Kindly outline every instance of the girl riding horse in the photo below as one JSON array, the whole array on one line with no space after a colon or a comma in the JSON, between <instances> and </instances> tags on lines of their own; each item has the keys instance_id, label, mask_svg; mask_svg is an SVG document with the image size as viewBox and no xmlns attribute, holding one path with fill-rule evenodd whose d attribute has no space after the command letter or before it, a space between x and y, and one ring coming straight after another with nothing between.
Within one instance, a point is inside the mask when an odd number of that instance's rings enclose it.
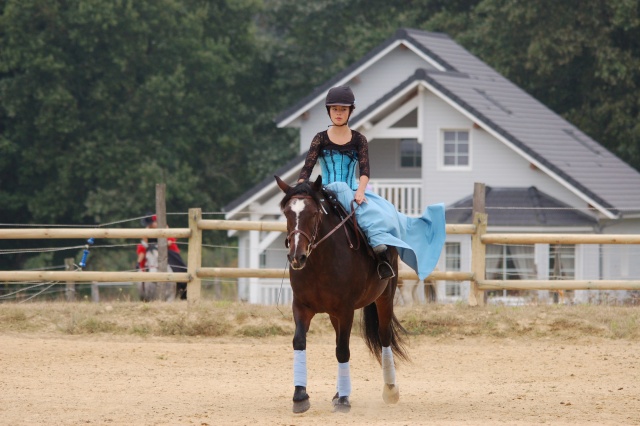
<instances>
[{"instance_id":1,"label":"girl riding horse","mask_svg":"<svg viewBox=\"0 0 640 426\"><path fill-rule=\"evenodd\" d=\"M394 273L389 263L388 246L396 247L402 260L417 272L420 280L424 280L436 266L446 237L444 204L429 205L420 218L410 218L398 212L393 204L374 193L366 190L370 177L370 169L367 140L363 134L349 128L348 121L355 108L355 98L351 89L345 85L329 89L325 102L327 112L332 123L329 129L316 134L312 141L303 167L299 175L298 182L308 180L316 163L320 161L322 177L326 187L336 193L340 202L349 213L351 209L351 201L355 200L358 206L355 214L359 225L365 234L378 259L378 272L381 279L391 278ZM357 165L360 176L355 177Z\"/></svg>"},{"instance_id":2,"label":"girl riding horse","mask_svg":"<svg viewBox=\"0 0 640 426\"><path fill-rule=\"evenodd\" d=\"M327 94L325 105L332 124L328 130L318 133L313 139L296 186L291 187L276 177L279 186L286 194L280 206L287 219L288 241L294 318L296 329L294 339L294 412L305 412L309 407L306 367L306 337L311 320L316 313L327 312L336 332L338 370L337 391L333 401L337 411L349 411L349 395L351 391L349 339L355 309L363 308L364 339L370 350L382 364L384 381L383 396L386 402L396 402L398 397L393 354L405 357L398 334L403 329L393 314L393 301L397 283L397 256L417 272L420 280L425 279L436 266L446 237L444 204L429 205L420 218L410 218L398 212L391 203L374 193L366 190L370 175L368 143L364 135L349 128L348 121L355 107L355 98L349 86L333 87ZM352 249L332 233L343 224L325 203L327 194L337 199L349 215L352 211L352 200L356 203L355 216L377 258L376 266L363 247ZM323 174L312 185L307 182L318 160ZM323 181L326 185L324 193L320 187ZM315 248L314 258L309 257Z\"/></svg>"}]
</instances>

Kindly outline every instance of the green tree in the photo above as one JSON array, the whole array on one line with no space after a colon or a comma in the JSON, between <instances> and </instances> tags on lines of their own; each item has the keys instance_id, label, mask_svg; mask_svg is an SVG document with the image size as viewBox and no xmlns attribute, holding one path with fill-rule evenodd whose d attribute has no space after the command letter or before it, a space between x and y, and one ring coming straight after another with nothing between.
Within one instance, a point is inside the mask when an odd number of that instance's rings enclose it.
<instances>
[{"instance_id":1,"label":"green tree","mask_svg":"<svg viewBox=\"0 0 640 426\"><path fill-rule=\"evenodd\" d=\"M261 4L252 0L168 0L146 1L120 0L5 0L0 5L0 215L5 223L91 224L138 216L154 208L154 183L167 183L168 210L186 212L188 207L200 206L206 211L217 210L251 183L252 174L242 172L258 142L254 142L252 96L245 86L252 73L251 64L257 54L252 21Z\"/></svg>"}]
</instances>

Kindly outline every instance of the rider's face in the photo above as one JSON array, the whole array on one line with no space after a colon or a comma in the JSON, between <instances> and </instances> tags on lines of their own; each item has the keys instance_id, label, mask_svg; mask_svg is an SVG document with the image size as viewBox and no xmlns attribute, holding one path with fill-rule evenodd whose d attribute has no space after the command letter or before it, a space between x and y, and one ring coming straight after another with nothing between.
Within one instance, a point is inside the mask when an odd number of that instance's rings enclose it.
<instances>
[{"instance_id":1,"label":"rider's face","mask_svg":"<svg viewBox=\"0 0 640 426\"><path fill-rule=\"evenodd\" d=\"M329 112L331 121L336 125L342 125L346 123L349 117L350 112L350 108L347 106L334 105L330 107Z\"/></svg>"}]
</instances>

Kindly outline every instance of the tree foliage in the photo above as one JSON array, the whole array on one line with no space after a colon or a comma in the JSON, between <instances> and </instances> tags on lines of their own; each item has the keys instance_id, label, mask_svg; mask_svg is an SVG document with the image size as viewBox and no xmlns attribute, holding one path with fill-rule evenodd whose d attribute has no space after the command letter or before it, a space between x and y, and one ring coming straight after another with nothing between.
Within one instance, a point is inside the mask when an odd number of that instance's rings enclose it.
<instances>
[{"instance_id":1,"label":"tree foliage","mask_svg":"<svg viewBox=\"0 0 640 426\"><path fill-rule=\"evenodd\" d=\"M281 74L291 77L285 81L297 98L358 58L402 26L446 33L501 73L635 167L640 170L640 110L638 101L640 78L640 6L636 0L581 0L521 2L510 0L413 0L403 1L327 0L310 4L289 0L272 0L268 9L269 24L280 42L275 57L282 60Z\"/></svg>"},{"instance_id":2,"label":"tree foliage","mask_svg":"<svg viewBox=\"0 0 640 426\"><path fill-rule=\"evenodd\" d=\"M272 120L277 114L403 27L445 32L484 61L640 170L640 20L637 0L580 0L523 2L506 0L323 0L308 2L293 0L0 0L0 214L3 223L94 224L138 216L154 208L155 183L167 183L168 211L185 212L194 205L215 212L295 155L297 133L275 128Z\"/></svg>"},{"instance_id":3,"label":"tree foliage","mask_svg":"<svg viewBox=\"0 0 640 426\"><path fill-rule=\"evenodd\" d=\"M0 107L1 138L0 143L0 207L7 215L48 223L90 223L122 218L123 214L141 214L153 207L154 185L158 182L167 182L170 207L182 210L194 205L216 209L249 183L236 168L246 160L246 141L250 140L252 116L242 84L251 70L248 66L255 51L250 19L257 12L257 5L250 1L230 1L160 0L151 2L82 0L59 1L37 0L5 1L1 18Z\"/></svg>"}]
</instances>

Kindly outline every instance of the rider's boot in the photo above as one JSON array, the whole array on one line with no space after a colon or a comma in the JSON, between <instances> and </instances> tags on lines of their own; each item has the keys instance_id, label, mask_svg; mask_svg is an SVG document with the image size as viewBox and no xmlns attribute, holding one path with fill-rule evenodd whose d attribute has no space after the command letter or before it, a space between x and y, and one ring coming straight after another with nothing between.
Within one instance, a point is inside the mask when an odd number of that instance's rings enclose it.
<instances>
[{"instance_id":1,"label":"rider's boot","mask_svg":"<svg viewBox=\"0 0 640 426\"><path fill-rule=\"evenodd\" d=\"M395 277L395 274L391 265L388 260L387 245L381 244L373 248L375 254L378 261L377 270L380 279L387 279Z\"/></svg>"}]
</instances>

